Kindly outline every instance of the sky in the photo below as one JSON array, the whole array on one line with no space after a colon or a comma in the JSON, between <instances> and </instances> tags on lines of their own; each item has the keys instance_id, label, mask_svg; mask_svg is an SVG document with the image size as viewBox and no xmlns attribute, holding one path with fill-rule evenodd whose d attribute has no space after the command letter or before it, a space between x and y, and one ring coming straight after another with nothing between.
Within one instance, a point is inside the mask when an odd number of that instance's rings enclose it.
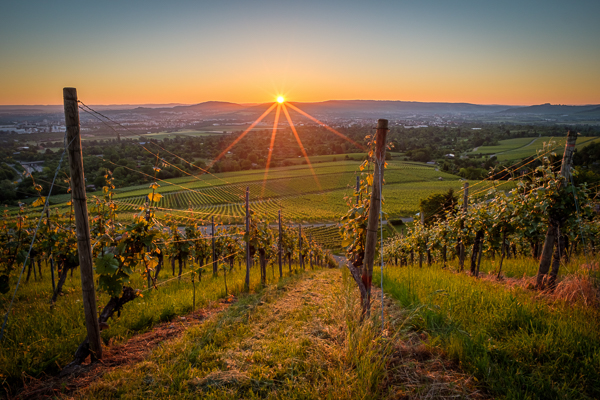
<instances>
[{"instance_id":1,"label":"sky","mask_svg":"<svg viewBox=\"0 0 600 400\"><path fill-rule=\"evenodd\" d=\"M90 1L33 0L3 2L0 23L0 105L62 104L62 87L77 87L79 98L88 104L198 103L208 101L255 103L273 101L278 94L297 102L354 99L451 102L512 105L553 104L600 104L600 0L489 1L479 0L311 1L254 1L250 0L190 1L118 0Z\"/></svg>"}]
</instances>

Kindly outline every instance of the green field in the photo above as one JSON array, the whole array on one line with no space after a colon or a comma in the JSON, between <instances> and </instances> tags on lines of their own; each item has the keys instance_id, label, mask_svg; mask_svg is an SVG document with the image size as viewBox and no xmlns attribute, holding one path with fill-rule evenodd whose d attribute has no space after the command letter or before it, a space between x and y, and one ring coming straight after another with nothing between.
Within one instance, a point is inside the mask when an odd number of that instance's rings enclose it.
<instances>
[{"instance_id":1,"label":"green field","mask_svg":"<svg viewBox=\"0 0 600 400\"><path fill-rule=\"evenodd\" d=\"M549 143L554 142L554 152L558 154L563 154L566 138L546 137L531 138L519 138L504 140L500 141L500 144L496 146L481 146L468 154L475 155L481 154L484 155L494 155L501 161L508 161L519 160L528 157L537 155L539 151L544 149ZM600 139L595 137L582 137L577 140L576 148L580 149L585 146L595 142L600 141Z\"/></svg>"},{"instance_id":2,"label":"green field","mask_svg":"<svg viewBox=\"0 0 600 400\"><path fill-rule=\"evenodd\" d=\"M473 150L468 154L473 154L492 155L514 150L530 145L532 141L534 141L538 138L527 137L523 138L519 138L503 140L499 141L500 144L495 146L481 146Z\"/></svg>"},{"instance_id":3,"label":"green field","mask_svg":"<svg viewBox=\"0 0 600 400\"><path fill-rule=\"evenodd\" d=\"M243 203L246 187L250 188L251 209L275 219L279 208L288 220L313 222L326 221L337 221L348 210L344 197L353 195L361 161L345 160L344 161L316 163L313 167L314 177L307 165L297 165L270 169L263 188L265 170L254 170L185 177L161 181L158 191L163 197L158 204L158 215L174 213L196 219L208 219L208 215L219 215L229 222L238 222L245 212ZM439 193L450 188L457 190L463 185L459 177L436 170L434 166L419 163L390 160L384 174L385 181L384 194L385 199L384 210L391 216L409 216L417 212L419 200L433 193ZM139 185L115 190L115 198L122 216L136 211L145 203L147 194L151 192L147 185ZM68 194L52 197L54 205L65 210ZM100 192L87 194L90 199L94 195L101 196Z\"/></svg>"}]
</instances>

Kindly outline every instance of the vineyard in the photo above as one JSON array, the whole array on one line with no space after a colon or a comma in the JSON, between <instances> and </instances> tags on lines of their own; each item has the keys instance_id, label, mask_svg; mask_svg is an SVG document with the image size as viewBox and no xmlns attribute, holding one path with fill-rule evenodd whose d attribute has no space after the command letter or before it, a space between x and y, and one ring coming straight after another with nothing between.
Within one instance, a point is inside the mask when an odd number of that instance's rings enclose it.
<instances>
[{"instance_id":1,"label":"vineyard","mask_svg":"<svg viewBox=\"0 0 600 400\"><path fill-rule=\"evenodd\" d=\"M337 264L325 246L335 247L330 238L335 226L308 228L301 232L297 226L288 222L273 225L253 207L247 234L236 225L223 226L218 214L216 224L208 225L206 215L192 217L157 211L164 200L157 192L159 184L155 182L147 190L147 200L126 218L119 218L120 206L115 197L112 175L108 171L103 196L91 198L89 216L93 245L93 254L98 290L97 299L101 313L102 340L107 344L120 342L159 323L171 320L220 299L231 299L243 292L256 290L279 281L283 276L292 277L305 271ZM2 221L2 242L4 246L0 276L1 292L5 295L14 290L18 295L13 303L3 296L3 308L12 310L2 329L3 343L1 352L3 385L11 385L24 374L34 376L55 371L68 363L73 351L82 340L82 309L73 205L70 201L66 206L44 212L38 220L23 204L14 216L6 209ZM245 268L247 255L256 268ZM74 363L79 364L86 358L86 354ZM249 254L243 247L248 242ZM25 288L15 291L20 283ZM115 322L107 324L112 316Z\"/></svg>"},{"instance_id":2,"label":"vineyard","mask_svg":"<svg viewBox=\"0 0 600 400\"><path fill-rule=\"evenodd\" d=\"M377 278L386 292L408 309L412 309L420 320L415 325L430 333L434 341L467 371L483 382L494 397L521 398L525 389L531 398L597 398L600 394L600 384L596 372L599 368L600 341L598 321L599 290L598 238L600 234L598 186L574 186L567 173L564 178L545 157L544 163L526 175L514 179L515 187L509 191L475 185L458 193L463 195L462 205L453 193L446 193L435 209L426 209L426 201L421 203L422 218L401 235L390 237L383 246L383 256L389 267ZM480 195L479 200L472 200L469 189Z\"/></svg>"},{"instance_id":3,"label":"vineyard","mask_svg":"<svg viewBox=\"0 0 600 400\"><path fill-rule=\"evenodd\" d=\"M319 391L330 395L350 371L355 382L345 397L382 397L431 390L431 380L410 386L392 381L385 369L405 351L404 343L419 336L419 346L453 363L445 373L469 374L477 384L466 379L459 390L446 383L442 392L462 397L482 391L493 397L519 398L524 388L535 398L594 398L600 396L600 383L596 375L600 351L597 240L600 235L597 186L575 185L553 154L555 147L544 146L533 160L521 161L522 173L499 180L466 181L430 165L385 158L385 140L363 160L348 159L274 168L224 173L202 171L179 178L158 179L160 170L178 167L157 156L150 184L116 189L113 173L107 168L104 188L82 199L73 193L45 198L34 176L26 175L39 195L28 203L5 209L1 222L0 304L6 313L2 329L0 380L9 396L24 383L28 391L42 375L75 376L95 358L84 312L85 293L78 249L76 201L87 205L101 348L110 351L151 332L178 329L201 344L190 352L180 340L166 345L151 362L155 372L150 382L142 363L131 382L125 382L126 367L100 379L83 397L118 397L128 393L142 393L149 384L155 396L183 396L199 390L218 399L224 387L232 397L269 396L274 389L296 398L322 377L321 362L332 362L331 384ZM333 349L326 341L334 337L342 363L322 360L307 348ZM267 335L273 353L246 352ZM246 372L223 384L219 379L233 365ZM296 308L280 315L282 297ZM218 322L199 323L202 318L214 311ZM275 313L265 322L249 323L265 317L265 307ZM304 330L302 323L308 316L319 321ZM168 364L173 357L183 372L173 372ZM284 351L287 337L295 337L298 343ZM419 215L421 221L402 223L400 218ZM345 322L344 327L323 328L337 319ZM359 286L360 303L350 282L350 278ZM345 252L343 274L336 268ZM167 385L163 382L176 375L176 382ZM217 373L217 383L205 379ZM104 390L114 384L127 388ZM290 361L303 359L301 368ZM269 325L278 333L264 333ZM378 143L370 136L369 149Z\"/></svg>"},{"instance_id":4,"label":"vineyard","mask_svg":"<svg viewBox=\"0 0 600 400\"><path fill-rule=\"evenodd\" d=\"M540 137L538 138L519 138L502 140L499 145L493 146L481 146L469 153L474 154L479 154L491 156L494 155L500 160L520 160L527 157L535 157L538 151L542 150L548 142L555 142L559 148L565 146L565 139L561 138L556 138ZM587 145L597 142L598 138L583 138L577 142L576 147L580 149Z\"/></svg>"}]
</instances>

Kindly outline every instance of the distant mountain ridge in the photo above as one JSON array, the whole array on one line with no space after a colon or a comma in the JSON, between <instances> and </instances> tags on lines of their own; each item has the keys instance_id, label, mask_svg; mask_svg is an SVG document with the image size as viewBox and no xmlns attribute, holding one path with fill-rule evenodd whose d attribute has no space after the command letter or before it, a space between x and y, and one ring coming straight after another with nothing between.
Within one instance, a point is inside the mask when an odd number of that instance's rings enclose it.
<instances>
[{"instance_id":1,"label":"distant mountain ridge","mask_svg":"<svg viewBox=\"0 0 600 400\"><path fill-rule=\"evenodd\" d=\"M580 120L585 118L600 119L600 105L553 105L549 103L531 106L483 105L468 103L429 102L376 100L329 100L321 102L289 102L305 112L316 117L326 117L350 119L355 118L403 118L416 116L455 115L464 117L487 118L501 120L507 116L522 116L527 119L551 115L567 120ZM176 103L164 104L129 105L89 105L95 110L117 114L142 114L151 117L166 113L186 114L202 119L215 118L240 121L258 117L274 103L244 104L221 101L208 101L190 105ZM16 106L0 105L0 115L27 115L53 113L62 113L62 105ZM292 107L289 107L291 113L295 113Z\"/></svg>"}]
</instances>

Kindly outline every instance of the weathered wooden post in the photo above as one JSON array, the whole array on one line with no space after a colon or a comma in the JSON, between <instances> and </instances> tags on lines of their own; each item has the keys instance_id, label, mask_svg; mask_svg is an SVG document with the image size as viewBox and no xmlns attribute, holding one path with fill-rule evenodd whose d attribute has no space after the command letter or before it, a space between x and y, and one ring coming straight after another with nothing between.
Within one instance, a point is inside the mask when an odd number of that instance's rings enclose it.
<instances>
[{"instance_id":1,"label":"weathered wooden post","mask_svg":"<svg viewBox=\"0 0 600 400\"><path fill-rule=\"evenodd\" d=\"M360 177L358 174L356 177L356 192L357 196L356 201L356 205L360 204L359 203L359 195L358 195L360 191Z\"/></svg>"},{"instance_id":2,"label":"weathered wooden post","mask_svg":"<svg viewBox=\"0 0 600 400\"><path fill-rule=\"evenodd\" d=\"M464 219L466 216L468 208L468 193L469 183L465 181L463 188L463 218L460 223L461 230L464 226ZM459 259L459 271L463 271L464 267L465 255L465 247L463 237L460 238Z\"/></svg>"},{"instance_id":3,"label":"weathered wooden post","mask_svg":"<svg viewBox=\"0 0 600 400\"><path fill-rule=\"evenodd\" d=\"M374 153L375 163L373 182L370 204L365 245L365 253L362 271L362 282L366 291L366 295L363 299L363 310L368 318L370 314L370 300L372 277L374 261L377 244L377 232L381 203L381 195L383 180L383 172L385 161L385 156L386 148L385 143L388 130L388 120L379 118L376 133L375 144L376 148Z\"/></svg>"},{"instance_id":4,"label":"weathered wooden post","mask_svg":"<svg viewBox=\"0 0 600 400\"><path fill-rule=\"evenodd\" d=\"M280 278L282 278L282 233L281 214L281 210L279 210L278 215L278 225L279 230L278 245L278 258L279 268Z\"/></svg>"},{"instance_id":5,"label":"weathered wooden post","mask_svg":"<svg viewBox=\"0 0 600 400\"><path fill-rule=\"evenodd\" d=\"M245 204L246 216L246 267L245 286L245 290L249 292L250 286L250 264L251 260L250 249L250 224L249 201L249 185L246 190Z\"/></svg>"},{"instance_id":6,"label":"weathered wooden post","mask_svg":"<svg viewBox=\"0 0 600 400\"><path fill-rule=\"evenodd\" d=\"M561 251L560 246L560 241L558 232L560 228L560 222L550 217L549 224L544 243L540 260L536 282L537 289L544 289L544 280L552 263L552 270L550 274L550 280L549 285L552 290L554 287L559 268L560 260ZM563 185L568 183L571 176L571 168L573 155L577 138L577 133L573 131L569 131L567 135L567 139L563 156L560 173L562 180L559 185L559 189ZM555 242L558 242L555 250L554 263L552 261L552 255Z\"/></svg>"},{"instance_id":7,"label":"weathered wooden post","mask_svg":"<svg viewBox=\"0 0 600 400\"><path fill-rule=\"evenodd\" d=\"M420 248L419 253L419 268L422 268L423 262L423 253ZM420 214L421 226L423 230L424 228L424 214L422 210L421 210Z\"/></svg>"},{"instance_id":8,"label":"weathered wooden post","mask_svg":"<svg viewBox=\"0 0 600 400\"><path fill-rule=\"evenodd\" d=\"M54 264L52 252L52 246L50 243L48 250L50 265L51 274L52 288L52 292L54 293L56 289L55 279L54 268ZM51 229L49 213L48 206L46 209L47 227L48 231L52 230Z\"/></svg>"},{"instance_id":9,"label":"weathered wooden post","mask_svg":"<svg viewBox=\"0 0 600 400\"><path fill-rule=\"evenodd\" d=\"M76 226L77 242L80 266L84 312L89 344L93 359L102 359L101 339L97 311L92 252L89 225L82 152L81 148L80 125L78 107L77 92L75 88L63 88L63 94L65 121L67 133L67 149L70 168L72 196Z\"/></svg>"},{"instance_id":10,"label":"weathered wooden post","mask_svg":"<svg viewBox=\"0 0 600 400\"><path fill-rule=\"evenodd\" d=\"M212 250L212 256L213 272L213 276L217 276L218 272L217 260L216 259L215 238L215 231L214 216L212 216L211 219L211 230Z\"/></svg>"},{"instance_id":11,"label":"weathered wooden post","mask_svg":"<svg viewBox=\"0 0 600 400\"><path fill-rule=\"evenodd\" d=\"M312 245L312 236L310 233L309 236L308 240L309 246L309 251L310 249L309 256L309 263L312 271L314 269L313 262L312 254L312 250L310 250Z\"/></svg>"},{"instance_id":12,"label":"weathered wooden post","mask_svg":"<svg viewBox=\"0 0 600 400\"><path fill-rule=\"evenodd\" d=\"M300 223L299 224L299 235L298 239L299 251L299 258L300 268L304 269L304 262L302 252L302 227Z\"/></svg>"}]
</instances>

